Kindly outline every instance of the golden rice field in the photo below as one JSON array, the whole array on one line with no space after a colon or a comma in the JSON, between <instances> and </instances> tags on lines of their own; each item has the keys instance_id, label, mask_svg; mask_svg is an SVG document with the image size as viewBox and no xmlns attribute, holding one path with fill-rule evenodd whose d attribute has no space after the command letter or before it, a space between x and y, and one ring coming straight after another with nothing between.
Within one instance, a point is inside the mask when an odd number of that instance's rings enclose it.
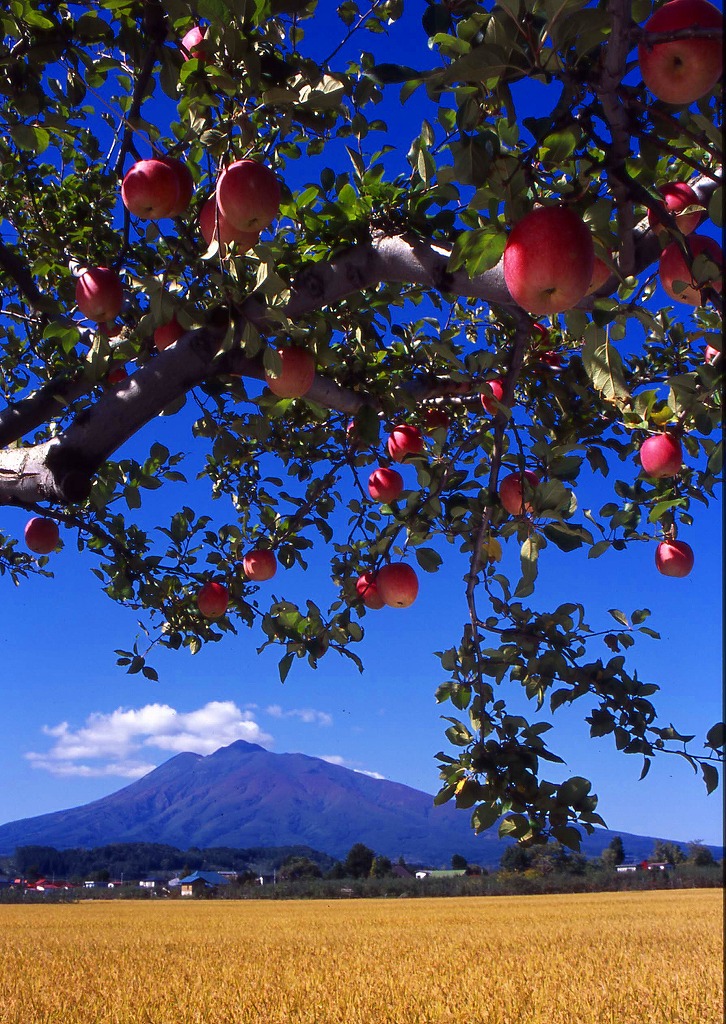
<instances>
[{"instance_id":1,"label":"golden rice field","mask_svg":"<svg viewBox=\"0 0 726 1024\"><path fill-rule=\"evenodd\" d=\"M716 889L542 896L391 900L191 902L84 902L68 905L0 905L0 1024L445 1024L721 1024L723 1002L722 892Z\"/></svg>"}]
</instances>

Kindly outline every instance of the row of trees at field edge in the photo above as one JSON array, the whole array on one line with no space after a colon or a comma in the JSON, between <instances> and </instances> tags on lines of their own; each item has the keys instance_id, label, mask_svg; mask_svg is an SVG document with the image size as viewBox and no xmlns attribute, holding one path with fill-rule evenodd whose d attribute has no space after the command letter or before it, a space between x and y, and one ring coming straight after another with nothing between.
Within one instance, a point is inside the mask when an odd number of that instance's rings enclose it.
<instances>
[{"instance_id":1,"label":"row of trees at field edge","mask_svg":"<svg viewBox=\"0 0 726 1024\"><path fill-rule=\"evenodd\" d=\"M163 844L113 844L91 850L57 850L53 847L33 846L18 847L12 860L8 859L5 870L31 882L41 877L71 880L136 880L149 874L162 873L185 875L195 870L235 870L240 883L251 882L261 874L272 875L279 881L297 881L315 878L333 880L392 877L395 863L361 843L354 844L342 861L306 847L255 849L216 848L182 851ZM600 858L589 859L558 844L528 849L516 844L507 846L500 860L500 870L513 872L533 871L540 874L582 874L589 869L613 869L628 857L620 836L615 836ZM648 860L674 865L687 864L699 867L713 867L716 863L710 848L695 840L685 850L677 843L658 840ZM488 874L487 869L470 863L459 853L451 857L451 869L474 874ZM401 856L395 864L411 873L431 865L409 864Z\"/></svg>"}]
</instances>

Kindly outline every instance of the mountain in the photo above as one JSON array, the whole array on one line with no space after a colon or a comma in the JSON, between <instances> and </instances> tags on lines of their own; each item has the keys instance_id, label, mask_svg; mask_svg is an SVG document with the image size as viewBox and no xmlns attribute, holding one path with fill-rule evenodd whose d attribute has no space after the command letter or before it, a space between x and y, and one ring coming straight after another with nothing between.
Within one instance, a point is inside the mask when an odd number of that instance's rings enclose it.
<instances>
[{"instance_id":1,"label":"mountain","mask_svg":"<svg viewBox=\"0 0 726 1024\"><path fill-rule=\"evenodd\" d=\"M303 754L279 754L240 740L207 756L180 753L139 780L110 795L83 806L0 825L0 855L12 854L16 846L43 845L63 849L127 842L156 842L181 848L221 846L235 847L308 845L343 859L352 845L360 841L380 854L417 863L448 866L454 852L485 866L497 865L504 848L494 829L475 837L469 825L469 814L448 804L435 808L431 795L401 784L377 779ZM651 854L655 839L601 830L583 840L583 853L596 857L617 833L622 836L627 855L640 859Z\"/></svg>"}]
</instances>

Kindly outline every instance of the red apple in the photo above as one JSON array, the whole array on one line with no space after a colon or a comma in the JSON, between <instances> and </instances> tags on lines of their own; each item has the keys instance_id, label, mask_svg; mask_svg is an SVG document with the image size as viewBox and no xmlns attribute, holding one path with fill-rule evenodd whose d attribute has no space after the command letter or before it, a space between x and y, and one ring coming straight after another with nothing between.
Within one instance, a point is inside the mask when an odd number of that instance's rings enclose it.
<instances>
[{"instance_id":1,"label":"red apple","mask_svg":"<svg viewBox=\"0 0 726 1024\"><path fill-rule=\"evenodd\" d=\"M249 580L259 582L266 581L272 578L276 574L277 568L277 562L276 557L273 551L269 549L254 549L245 554L243 561L243 569L245 574Z\"/></svg>"},{"instance_id":2,"label":"red apple","mask_svg":"<svg viewBox=\"0 0 726 1024\"><path fill-rule=\"evenodd\" d=\"M690 185L684 182L669 182L658 189L659 193L663 198L663 208L675 218L676 225L683 235L690 235L699 224L702 218L702 211L697 211L685 214L681 212L689 207L701 205L698 197ZM651 229L663 231L663 222L656 211L648 209L648 221Z\"/></svg>"},{"instance_id":3,"label":"red apple","mask_svg":"<svg viewBox=\"0 0 726 1024\"><path fill-rule=\"evenodd\" d=\"M496 378L485 382L485 383L491 391L491 395L482 392L480 396L482 406L490 415L495 416L498 410L494 400L501 403L505 388L505 384L504 380L500 378Z\"/></svg>"},{"instance_id":4,"label":"red apple","mask_svg":"<svg viewBox=\"0 0 726 1024\"><path fill-rule=\"evenodd\" d=\"M128 374L125 366L119 365L111 369L107 375L106 380L107 384L114 385L128 378Z\"/></svg>"},{"instance_id":5,"label":"red apple","mask_svg":"<svg viewBox=\"0 0 726 1024\"><path fill-rule=\"evenodd\" d=\"M203 41L205 34L205 30L199 26L195 26L187 32L181 41L181 50L185 61L194 58L201 60L205 60L206 56L198 44Z\"/></svg>"},{"instance_id":6,"label":"red apple","mask_svg":"<svg viewBox=\"0 0 726 1024\"><path fill-rule=\"evenodd\" d=\"M639 452L641 464L644 472L649 476L656 479L674 476L680 472L683 461L683 453L680 441L671 434L667 433L661 433L648 437L642 444Z\"/></svg>"},{"instance_id":7,"label":"red apple","mask_svg":"<svg viewBox=\"0 0 726 1024\"><path fill-rule=\"evenodd\" d=\"M247 159L234 162L223 171L217 183L217 201L221 212L234 229L247 232L260 231L267 227L278 215L281 198L280 185L273 171L266 166L256 161Z\"/></svg>"},{"instance_id":8,"label":"red apple","mask_svg":"<svg viewBox=\"0 0 726 1024\"><path fill-rule=\"evenodd\" d=\"M203 585L197 594L197 604L202 615L207 618L218 618L225 614L229 603L229 596L227 588L222 584L210 581Z\"/></svg>"},{"instance_id":9,"label":"red apple","mask_svg":"<svg viewBox=\"0 0 726 1024\"><path fill-rule=\"evenodd\" d=\"M377 590L385 605L397 608L404 608L410 606L416 599L419 588L418 579L414 570L408 565L404 563L391 563L383 566L376 574L375 581Z\"/></svg>"},{"instance_id":10,"label":"red apple","mask_svg":"<svg viewBox=\"0 0 726 1024\"><path fill-rule=\"evenodd\" d=\"M522 308L536 315L557 313L572 308L585 296L591 282L595 257L592 237L589 230L580 217L567 207L539 207L526 215L511 231L504 251L503 268L505 282L512 297Z\"/></svg>"},{"instance_id":11,"label":"red apple","mask_svg":"<svg viewBox=\"0 0 726 1024\"><path fill-rule=\"evenodd\" d=\"M678 242L672 241L661 253L659 268L661 284L668 295L676 301L696 306L702 306L701 289L706 286L706 282L696 282L687 264ZM692 235L687 240L694 259L702 254L722 269L723 263L723 252L716 240L708 236ZM720 275L708 283L715 291L720 292L722 288L722 281ZM674 288L675 282L685 283L686 287L679 291Z\"/></svg>"},{"instance_id":12,"label":"red apple","mask_svg":"<svg viewBox=\"0 0 726 1024\"><path fill-rule=\"evenodd\" d=\"M186 212L192 197L194 189L194 182L191 173L186 165L179 159L168 157L163 157L159 160L170 168L175 175L177 183L177 201L169 213L168 217L175 217L180 216Z\"/></svg>"},{"instance_id":13,"label":"red apple","mask_svg":"<svg viewBox=\"0 0 726 1024\"><path fill-rule=\"evenodd\" d=\"M512 515L532 514L533 506L525 500L522 483L522 476L531 489L536 488L539 482L539 478L534 472L526 470L522 473L512 473L501 480L499 487L499 496L502 506Z\"/></svg>"},{"instance_id":14,"label":"red apple","mask_svg":"<svg viewBox=\"0 0 726 1024\"><path fill-rule=\"evenodd\" d=\"M97 267L86 270L77 280L75 297L79 309L87 318L100 322L113 321L119 315L123 301L123 286L119 276L115 271L105 268Z\"/></svg>"},{"instance_id":15,"label":"red apple","mask_svg":"<svg viewBox=\"0 0 726 1024\"><path fill-rule=\"evenodd\" d=\"M599 257L595 255L592 274L586 295L592 294L602 287L611 276L612 272L605 262Z\"/></svg>"},{"instance_id":16,"label":"red apple","mask_svg":"<svg viewBox=\"0 0 726 1024\"><path fill-rule=\"evenodd\" d=\"M420 429L416 426L408 424L399 424L392 429L387 442L387 446L390 457L396 462L402 462L407 456L421 454L424 449L424 441Z\"/></svg>"},{"instance_id":17,"label":"red apple","mask_svg":"<svg viewBox=\"0 0 726 1024\"><path fill-rule=\"evenodd\" d=\"M123 324L113 321L108 322L103 322L98 324L98 329L105 337L112 338L117 337L121 332Z\"/></svg>"},{"instance_id":18,"label":"red apple","mask_svg":"<svg viewBox=\"0 0 726 1024\"><path fill-rule=\"evenodd\" d=\"M657 98L669 104L688 105L710 92L722 75L722 38L686 38L649 45L646 41L638 46L638 58L644 83ZM655 12L644 27L647 33L667 33L693 29L714 29L722 33L723 19L722 12L705 0L671 0Z\"/></svg>"},{"instance_id":19,"label":"red apple","mask_svg":"<svg viewBox=\"0 0 726 1024\"><path fill-rule=\"evenodd\" d=\"M206 200L201 209L199 217L200 230L207 246L210 246L217 233L217 225L219 226L220 244L220 252L224 255L226 244L236 242L238 251L246 251L253 247L259 239L259 231L240 231L233 228L218 209L215 196L211 196Z\"/></svg>"},{"instance_id":20,"label":"red apple","mask_svg":"<svg viewBox=\"0 0 726 1024\"><path fill-rule=\"evenodd\" d=\"M123 203L131 213L143 219L159 219L170 216L179 203L179 178L177 172L166 159L150 159L139 161L133 165L123 178L121 189Z\"/></svg>"},{"instance_id":21,"label":"red apple","mask_svg":"<svg viewBox=\"0 0 726 1024\"><path fill-rule=\"evenodd\" d=\"M384 602L378 592L376 581L376 574L367 570L358 579L356 583L356 590L359 597L363 602L365 606L371 609L376 610L384 607Z\"/></svg>"},{"instance_id":22,"label":"red apple","mask_svg":"<svg viewBox=\"0 0 726 1024\"><path fill-rule=\"evenodd\" d=\"M694 553L692 549L687 543L676 540L665 540L658 544L655 556L655 563L659 572L666 576L682 578L690 573L694 564Z\"/></svg>"},{"instance_id":23,"label":"red apple","mask_svg":"<svg viewBox=\"0 0 726 1024\"><path fill-rule=\"evenodd\" d=\"M42 555L49 554L57 548L59 543L59 529L57 523L51 519L39 517L32 517L25 526L24 537L26 545L30 551Z\"/></svg>"},{"instance_id":24,"label":"red apple","mask_svg":"<svg viewBox=\"0 0 726 1024\"><path fill-rule=\"evenodd\" d=\"M403 478L396 470L380 467L369 476L368 487L369 493L372 499L387 505L398 499L403 489Z\"/></svg>"},{"instance_id":25,"label":"red apple","mask_svg":"<svg viewBox=\"0 0 726 1024\"><path fill-rule=\"evenodd\" d=\"M704 348L704 362L709 365L714 365L720 355L720 351L710 344Z\"/></svg>"},{"instance_id":26,"label":"red apple","mask_svg":"<svg viewBox=\"0 0 726 1024\"><path fill-rule=\"evenodd\" d=\"M294 398L301 397L308 392L313 383L315 375L315 360L312 354L305 349L294 346L278 350L282 365L279 375L273 376L269 370L265 370L265 379L270 390L279 397L286 398Z\"/></svg>"},{"instance_id":27,"label":"red apple","mask_svg":"<svg viewBox=\"0 0 726 1024\"><path fill-rule=\"evenodd\" d=\"M554 350L550 350L540 354L534 369L541 374L543 372L560 372L564 367L564 363L561 354Z\"/></svg>"},{"instance_id":28,"label":"red apple","mask_svg":"<svg viewBox=\"0 0 726 1024\"><path fill-rule=\"evenodd\" d=\"M180 324L175 316L168 322L155 329L154 334L154 340L157 350L161 352L167 348L175 342L185 333L186 329Z\"/></svg>"},{"instance_id":29,"label":"red apple","mask_svg":"<svg viewBox=\"0 0 726 1024\"><path fill-rule=\"evenodd\" d=\"M424 429L428 432L438 429L442 429L447 430L450 425L450 418L444 410L438 407L430 407L425 410L424 417Z\"/></svg>"}]
</instances>

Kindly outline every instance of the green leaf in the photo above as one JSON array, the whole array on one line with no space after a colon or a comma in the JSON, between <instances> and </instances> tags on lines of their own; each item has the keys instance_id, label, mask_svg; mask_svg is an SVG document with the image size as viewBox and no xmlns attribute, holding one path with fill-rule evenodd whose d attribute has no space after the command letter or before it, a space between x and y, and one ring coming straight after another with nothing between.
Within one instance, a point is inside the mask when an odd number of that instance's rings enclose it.
<instances>
[{"instance_id":1,"label":"green leaf","mask_svg":"<svg viewBox=\"0 0 726 1024\"><path fill-rule=\"evenodd\" d=\"M439 806L452 799L455 793L455 787L452 785L447 785L437 792L434 798L433 802L435 806Z\"/></svg>"},{"instance_id":2,"label":"green leaf","mask_svg":"<svg viewBox=\"0 0 726 1024\"><path fill-rule=\"evenodd\" d=\"M443 560L439 553L430 548L416 548L416 558L421 568L428 573L433 573L437 572L441 565Z\"/></svg>"},{"instance_id":3,"label":"green leaf","mask_svg":"<svg viewBox=\"0 0 726 1024\"><path fill-rule=\"evenodd\" d=\"M601 342L595 334L586 341L582 351L582 359L585 370L593 385L605 400L621 407L629 400L630 395L626 385L621 357L615 348L607 341Z\"/></svg>"},{"instance_id":4,"label":"green leaf","mask_svg":"<svg viewBox=\"0 0 726 1024\"><path fill-rule=\"evenodd\" d=\"M417 71L409 66L387 63L375 65L364 73L379 85L397 84L401 84L424 77L424 73Z\"/></svg>"},{"instance_id":5,"label":"green leaf","mask_svg":"<svg viewBox=\"0 0 726 1024\"><path fill-rule=\"evenodd\" d=\"M480 803L474 811L471 817L471 826L478 835L495 824L500 815L499 807L497 803Z\"/></svg>"},{"instance_id":6,"label":"green leaf","mask_svg":"<svg viewBox=\"0 0 726 1024\"><path fill-rule=\"evenodd\" d=\"M445 734L451 743L456 746L467 746L474 741L474 737L464 723L452 718L446 718L444 719L453 723L445 732Z\"/></svg>"},{"instance_id":7,"label":"green leaf","mask_svg":"<svg viewBox=\"0 0 726 1024\"><path fill-rule=\"evenodd\" d=\"M713 792L717 789L719 781L719 774L717 768L712 765L704 763L700 765L704 781L709 794Z\"/></svg>"},{"instance_id":8,"label":"green leaf","mask_svg":"<svg viewBox=\"0 0 726 1024\"><path fill-rule=\"evenodd\" d=\"M280 661L278 666L280 679L281 683L284 683L290 670L294 657L294 653L286 653Z\"/></svg>"},{"instance_id":9,"label":"green leaf","mask_svg":"<svg viewBox=\"0 0 726 1024\"><path fill-rule=\"evenodd\" d=\"M552 836L563 846L579 852L581 844L581 836L578 830L572 826L565 825L561 826L556 826L552 828Z\"/></svg>"},{"instance_id":10,"label":"green leaf","mask_svg":"<svg viewBox=\"0 0 726 1024\"><path fill-rule=\"evenodd\" d=\"M609 609L609 614L618 622L625 627L630 629L630 623L626 615L622 611L615 609Z\"/></svg>"},{"instance_id":11,"label":"green leaf","mask_svg":"<svg viewBox=\"0 0 726 1024\"><path fill-rule=\"evenodd\" d=\"M542 141L539 151L540 158L543 162L559 164L566 160L575 151L582 137L582 131L578 125L574 124L562 130L549 135Z\"/></svg>"},{"instance_id":12,"label":"green leaf","mask_svg":"<svg viewBox=\"0 0 726 1024\"><path fill-rule=\"evenodd\" d=\"M452 272L464 266L470 277L474 277L492 268L498 264L503 254L506 243L506 234L488 227L462 232L457 238L449 262L449 268Z\"/></svg>"},{"instance_id":13,"label":"green leaf","mask_svg":"<svg viewBox=\"0 0 726 1024\"><path fill-rule=\"evenodd\" d=\"M11 127L10 134L13 140L19 148L29 152L41 153L48 147L50 140L50 134L46 129L36 126L22 124Z\"/></svg>"},{"instance_id":14,"label":"green leaf","mask_svg":"<svg viewBox=\"0 0 726 1024\"><path fill-rule=\"evenodd\" d=\"M520 559L522 576L515 591L514 597L526 597L534 591L534 583L537 577L538 569L538 557L540 548L545 541L539 534L532 534L523 543L520 550Z\"/></svg>"}]
</instances>

